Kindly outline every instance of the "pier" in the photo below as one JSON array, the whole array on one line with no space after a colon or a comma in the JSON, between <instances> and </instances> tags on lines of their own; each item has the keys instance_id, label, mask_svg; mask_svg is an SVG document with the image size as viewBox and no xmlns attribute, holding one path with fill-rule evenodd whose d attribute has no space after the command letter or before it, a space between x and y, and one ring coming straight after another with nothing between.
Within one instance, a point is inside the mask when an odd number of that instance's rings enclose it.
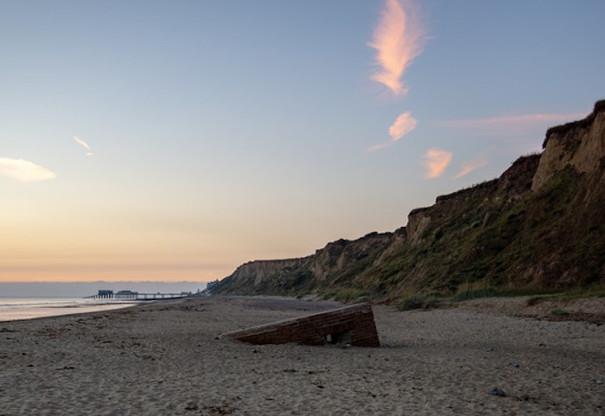
<instances>
[{"instance_id":1,"label":"pier","mask_svg":"<svg viewBox=\"0 0 605 416\"><path fill-rule=\"evenodd\" d=\"M143 293L127 290L115 292L111 290L99 290L97 295L93 296L94 299L99 300L133 301L150 301L159 300L180 299L192 296L192 292L168 293Z\"/></svg>"},{"instance_id":2,"label":"pier","mask_svg":"<svg viewBox=\"0 0 605 416\"><path fill-rule=\"evenodd\" d=\"M178 299L187 297L192 295L189 293L137 293L136 300L151 300L174 299Z\"/></svg>"}]
</instances>

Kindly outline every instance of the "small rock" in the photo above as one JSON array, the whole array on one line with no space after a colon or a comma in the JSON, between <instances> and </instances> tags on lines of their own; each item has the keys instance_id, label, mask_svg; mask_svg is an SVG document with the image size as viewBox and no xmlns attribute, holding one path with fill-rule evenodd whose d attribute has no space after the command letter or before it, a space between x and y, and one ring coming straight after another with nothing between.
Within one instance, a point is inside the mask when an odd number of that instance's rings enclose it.
<instances>
[{"instance_id":1,"label":"small rock","mask_svg":"<svg viewBox=\"0 0 605 416\"><path fill-rule=\"evenodd\" d=\"M186 405L185 410L188 411L192 411L199 410L199 409L198 405L194 402L190 402Z\"/></svg>"},{"instance_id":2,"label":"small rock","mask_svg":"<svg viewBox=\"0 0 605 416\"><path fill-rule=\"evenodd\" d=\"M521 395L518 399L521 401L526 401L526 402L531 400L531 397L529 395L525 394L523 395Z\"/></svg>"},{"instance_id":3,"label":"small rock","mask_svg":"<svg viewBox=\"0 0 605 416\"><path fill-rule=\"evenodd\" d=\"M506 397L507 395L505 391L497 387L493 387L488 393L490 395L500 397Z\"/></svg>"}]
</instances>

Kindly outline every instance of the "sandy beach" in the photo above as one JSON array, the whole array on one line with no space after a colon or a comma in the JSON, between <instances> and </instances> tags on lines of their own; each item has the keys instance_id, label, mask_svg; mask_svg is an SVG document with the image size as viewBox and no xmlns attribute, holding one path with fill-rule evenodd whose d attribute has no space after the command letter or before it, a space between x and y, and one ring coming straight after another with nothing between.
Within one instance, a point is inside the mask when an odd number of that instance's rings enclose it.
<instances>
[{"instance_id":1,"label":"sandy beach","mask_svg":"<svg viewBox=\"0 0 605 416\"><path fill-rule=\"evenodd\" d=\"M401 415L406 414L439 415L470 414L601 415L605 414L605 325L579 321L551 321L511 316L474 307L400 312L389 306L374 307L382 348L315 347L295 345L254 346L217 338L219 333L332 308L338 303L275 298L202 298L189 300L143 305L115 311L0 323L0 415L352 415ZM503 390L505 397L489 394L494 387Z\"/></svg>"}]
</instances>

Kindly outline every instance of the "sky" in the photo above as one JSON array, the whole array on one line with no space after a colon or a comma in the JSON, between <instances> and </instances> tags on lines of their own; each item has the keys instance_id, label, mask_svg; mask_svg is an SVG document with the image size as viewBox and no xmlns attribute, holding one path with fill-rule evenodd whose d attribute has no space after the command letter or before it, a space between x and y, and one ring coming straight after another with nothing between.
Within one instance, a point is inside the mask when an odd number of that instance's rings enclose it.
<instances>
[{"instance_id":1,"label":"sky","mask_svg":"<svg viewBox=\"0 0 605 416\"><path fill-rule=\"evenodd\" d=\"M496 177L520 155L539 151L547 127L584 117L605 92L604 2L549 0L495 2L460 0L150 1L56 1L0 2L0 281L73 281L120 280L207 281L226 276L244 261L304 256L338 238L354 239L373 231L391 231L405 224L410 209L433 204L436 196Z\"/></svg>"}]
</instances>

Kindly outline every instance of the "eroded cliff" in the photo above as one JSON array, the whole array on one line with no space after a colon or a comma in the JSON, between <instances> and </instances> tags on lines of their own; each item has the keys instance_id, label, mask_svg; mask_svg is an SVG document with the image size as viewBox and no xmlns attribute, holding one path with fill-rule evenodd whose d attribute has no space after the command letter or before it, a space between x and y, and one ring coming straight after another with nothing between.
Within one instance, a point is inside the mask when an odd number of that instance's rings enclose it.
<instances>
[{"instance_id":1,"label":"eroded cliff","mask_svg":"<svg viewBox=\"0 0 605 416\"><path fill-rule=\"evenodd\" d=\"M448 195L439 196L432 207L415 209L409 214L407 226L390 233L372 233L354 241L340 240L330 243L310 256L297 259L268 261L256 261L244 264L218 284L215 293L280 294L332 293L343 291L388 301L405 293L426 292L453 293L462 284L484 283L493 287L522 288L575 288L605 281L605 101L599 101L587 119L548 129L541 154L521 157L498 178Z\"/></svg>"}]
</instances>

